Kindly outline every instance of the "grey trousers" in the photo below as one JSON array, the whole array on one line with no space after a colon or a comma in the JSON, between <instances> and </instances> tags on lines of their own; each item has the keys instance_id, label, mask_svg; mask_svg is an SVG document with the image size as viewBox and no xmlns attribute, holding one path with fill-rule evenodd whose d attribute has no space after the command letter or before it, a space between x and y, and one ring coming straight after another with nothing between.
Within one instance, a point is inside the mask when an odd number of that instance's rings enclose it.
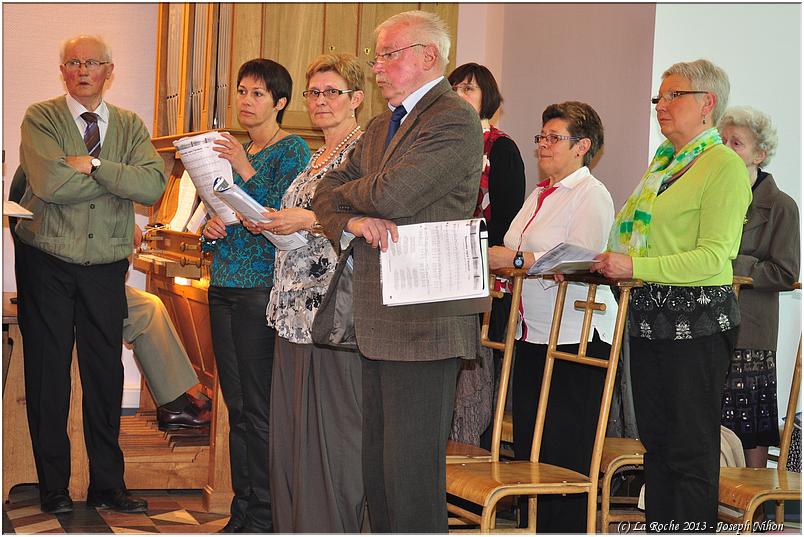
<instances>
[{"instance_id":1,"label":"grey trousers","mask_svg":"<svg viewBox=\"0 0 804 537\"><path fill-rule=\"evenodd\" d=\"M362 469L362 364L359 353L319 347L311 344L296 344L278 336L275 344L270 411L270 430L277 432L269 437L269 454L274 530L283 533L360 533L364 512L364 495Z\"/></svg>"},{"instance_id":2,"label":"grey trousers","mask_svg":"<svg viewBox=\"0 0 804 537\"><path fill-rule=\"evenodd\" d=\"M123 339L132 345L135 357L146 380L157 406L171 402L199 382L198 378L162 301L156 295L125 285L128 307L128 316L123 323Z\"/></svg>"}]
</instances>

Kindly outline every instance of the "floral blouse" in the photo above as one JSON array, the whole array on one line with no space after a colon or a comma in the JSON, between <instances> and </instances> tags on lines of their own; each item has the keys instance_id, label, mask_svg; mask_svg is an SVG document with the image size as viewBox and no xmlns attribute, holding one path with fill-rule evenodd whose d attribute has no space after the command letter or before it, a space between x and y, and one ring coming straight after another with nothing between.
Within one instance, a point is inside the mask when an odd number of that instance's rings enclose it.
<instances>
[{"instance_id":1,"label":"floral blouse","mask_svg":"<svg viewBox=\"0 0 804 537\"><path fill-rule=\"evenodd\" d=\"M202 236L202 250L215 252L210 270L210 285L221 287L246 288L270 288L273 281L274 245L261 234L252 234L238 222L226 227L227 236L213 241L207 240ZM257 202L266 207L276 207L281 197L293 179L303 167L310 154L309 148L302 138L296 135L290 135L250 157L251 163L257 173L248 181L243 181L239 174L233 173L234 182L254 198Z\"/></svg>"},{"instance_id":2,"label":"floral blouse","mask_svg":"<svg viewBox=\"0 0 804 537\"><path fill-rule=\"evenodd\" d=\"M274 283L266 313L268 324L276 329L278 335L293 343L312 344L311 328L313 319L327 290L337 262L337 256L328 239L323 236L311 236L309 242L299 249L287 251L277 251L274 268ZM327 172L341 164L355 145L359 137L357 137L346 146L328 164L314 171L311 164L323 153L324 146L314 154L307 166L296 178L288 188L281 201L280 209L296 207L312 210L312 200L316 189L321 179Z\"/></svg>"}]
</instances>

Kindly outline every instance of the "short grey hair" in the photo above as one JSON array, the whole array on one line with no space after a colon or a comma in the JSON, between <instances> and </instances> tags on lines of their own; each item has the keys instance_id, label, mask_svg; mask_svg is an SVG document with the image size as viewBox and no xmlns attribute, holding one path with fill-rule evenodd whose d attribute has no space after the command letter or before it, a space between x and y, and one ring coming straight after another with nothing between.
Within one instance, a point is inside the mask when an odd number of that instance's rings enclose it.
<instances>
[{"instance_id":1,"label":"short grey hair","mask_svg":"<svg viewBox=\"0 0 804 537\"><path fill-rule=\"evenodd\" d=\"M413 41L426 45L432 44L436 47L438 54L438 62L441 68L445 69L449 61L449 55L451 44L449 32L445 23L437 14L419 10L413 10L400 13L387 19L378 26L374 32L375 43L380 31L399 26L406 26L409 36Z\"/></svg>"},{"instance_id":2,"label":"short grey hair","mask_svg":"<svg viewBox=\"0 0 804 537\"><path fill-rule=\"evenodd\" d=\"M66 39L60 44L60 58L62 63L67 59L65 56L68 46L80 40L88 39L96 42L101 45L103 58L98 58L103 61L112 62L112 52L111 48L105 40L100 35L80 35Z\"/></svg>"},{"instance_id":3,"label":"short grey hair","mask_svg":"<svg viewBox=\"0 0 804 537\"><path fill-rule=\"evenodd\" d=\"M772 122L770 116L763 112L748 106L735 106L726 110L717 125L718 129L722 132L726 127L743 127L748 129L754 138L757 148L765 152L765 158L759 165L759 167L764 167L770 163L771 157L775 154L778 143L778 138L777 131Z\"/></svg>"},{"instance_id":4,"label":"short grey hair","mask_svg":"<svg viewBox=\"0 0 804 537\"><path fill-rule=\"evenodd\" d=\"M690 81L693 90L710 92L715 94L717 102L712 112L712 123L716 124L726 108L728 103L730 88L728 76L724 70L706 59L700 59L692 62L681 62L674 64L662 74L662 79L672 75L682 76Z\"/></svg>"}]
</instances>

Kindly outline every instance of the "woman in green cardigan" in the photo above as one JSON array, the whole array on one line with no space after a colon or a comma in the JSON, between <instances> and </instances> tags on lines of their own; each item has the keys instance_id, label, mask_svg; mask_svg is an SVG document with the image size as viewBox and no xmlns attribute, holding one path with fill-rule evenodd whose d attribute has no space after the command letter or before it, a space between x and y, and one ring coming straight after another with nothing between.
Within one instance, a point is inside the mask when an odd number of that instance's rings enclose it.
<instances>
[{"instance_id":1,"label":"woman in green cardigan","mask_svg":"<svg viewBox=\"0 0 804 537\"><path fill-rule=\"evenodd\" d=\"M665 141L659 147L644 176L615 219L606 253L599 255L592 269L610 278L638 278L646 284L631 293L628 316L635 410L640 438L645 446L646 518L652 531L715 530L718 500L721 393L740 322L739 306L732 290L732 260L737 256L743 222L752 194L743 161L723 143L715 126L727 103L730 86L726 72L705 59L675 64L663 73L658 96L652 99Z\"/></svg>"}]
</instances>

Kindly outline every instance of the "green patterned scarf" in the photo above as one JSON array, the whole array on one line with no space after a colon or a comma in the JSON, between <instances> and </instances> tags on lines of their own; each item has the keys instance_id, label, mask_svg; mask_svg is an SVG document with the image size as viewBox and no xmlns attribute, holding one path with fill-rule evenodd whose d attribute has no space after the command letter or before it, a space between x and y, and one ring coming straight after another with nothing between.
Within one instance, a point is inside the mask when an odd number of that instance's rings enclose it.
<instances>
[{"instance_id":1,"label":"green patterned scarf","mask_svg":"<svg viewBox=\"0 0 804 537\"><path fill-rule=\"evenodd\" d=\"M707 149L723 143L718 131L715 127L704 131L694 138L675 155L673 146L667 139L660 145L644 176L617 215L608 240L608 251L624 253L634 257L645 257L647 252L647 239L650 227L653 206L661 186L672 179Z\"/></svg>"}]
</instances>

